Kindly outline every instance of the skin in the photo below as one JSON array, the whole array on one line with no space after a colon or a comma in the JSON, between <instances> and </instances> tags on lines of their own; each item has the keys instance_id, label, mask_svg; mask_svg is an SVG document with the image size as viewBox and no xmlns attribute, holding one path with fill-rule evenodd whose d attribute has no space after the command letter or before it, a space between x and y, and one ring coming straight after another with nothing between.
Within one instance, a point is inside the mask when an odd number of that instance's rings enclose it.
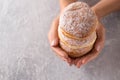
<instances>
[{"instance_id":1,"label":"skin","mask_svg":"<svg viewBox=\"0 0 120 80\"><path fill-rule=\"evenodd\" d=\"M92 50L87 54L79 58L73 59L68 56L67 53L60 48L59 43L58 31L57 31L59 23L59 16L56 17L53 21L50 29L48 35L49 42L53 51L55 52L57 56L59 56L62 60L66 61L69 65L75 64L74 65L79 68L83 65L96 58L99 54L103 48L105 40L105 29L103 25L101 24L100 19L109 14L116 11L120 10L120 0L102 0L100 1L95 5L92 7L90 8L94 10L97 16L99 21L98 24L96 31L97 35L97 39ZM61 8L60 13L61 13L65 7L71 3L75 2L76 1L78 0L59 0L60 4L60 10Z\"/></svg>"}]
</instances>

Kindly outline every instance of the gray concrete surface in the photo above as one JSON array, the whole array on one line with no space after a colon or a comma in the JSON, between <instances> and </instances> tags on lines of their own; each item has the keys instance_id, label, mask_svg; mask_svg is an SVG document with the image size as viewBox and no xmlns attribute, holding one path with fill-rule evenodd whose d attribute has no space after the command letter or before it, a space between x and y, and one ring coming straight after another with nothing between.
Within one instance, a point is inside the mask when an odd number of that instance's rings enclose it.
<instances>
[{"instance_id":1,"label":"gray concrete surface","mask_svg":"<svg viewBox=\"0 0 120 80\"><path fill-rule=\"evenodd\" d=\"M105 47L99 56L94 60L83 66L79 69L74 66L71 67L55 55L50 48L49 45L47 38L47 34L50 27L51 22L55 16L59 13L59 9L58 0L0 0L0 80L119 80L120 78L120 25L120 12L115 13L111 14L103 19L102 22L104 23L106 30L106 40ZM82 0L86 2L91 6L97 2L96 0Z\"/></svg>"}]
</instances>

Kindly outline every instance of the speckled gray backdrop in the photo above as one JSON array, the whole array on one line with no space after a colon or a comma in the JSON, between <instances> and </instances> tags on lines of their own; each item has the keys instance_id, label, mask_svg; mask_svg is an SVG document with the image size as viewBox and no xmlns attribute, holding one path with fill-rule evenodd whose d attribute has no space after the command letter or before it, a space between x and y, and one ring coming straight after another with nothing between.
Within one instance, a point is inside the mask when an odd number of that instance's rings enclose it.
<instances>
[{"instance_id":1,"label":"speckled gray backdrop","mask_svg":"<svg viewBox=\"0 0 120 80\"><path fill-rule=\"evenodd\" d=\"M83 66L79 69L73 66L71 67L55 55L50 48L49 45L47 38L47 34L50 27L50 25L53 19L59 12L59 7L58 0L0 0L0 80L119 80L120 78L120 25L120 12L115 13L111 14L103 19L102 22L104 23L106 30L106 40L105 47L99 56L94 60L87 64ZM91 6L97 2L96 0L81 0L86 2Z\"/></svg>"}]
</instances>

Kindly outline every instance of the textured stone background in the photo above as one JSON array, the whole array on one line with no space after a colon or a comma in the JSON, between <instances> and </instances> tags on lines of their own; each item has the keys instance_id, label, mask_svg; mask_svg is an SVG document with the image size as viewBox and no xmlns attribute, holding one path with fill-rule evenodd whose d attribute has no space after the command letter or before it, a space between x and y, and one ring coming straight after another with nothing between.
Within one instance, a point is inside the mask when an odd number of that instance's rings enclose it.
<instances>
[{"instance_id":1,"label":"textured stone background","mask_svg":"<svg viewBox=\"0 0 120 80\"><path fill-rule=\"evenodd\" d=\"M106 30L106 40L105 47L99 56L94 60L83 66L79 69L74 66L71 67L55 55L50 48L49 45L47 38L47 34L50 27L51 22L55 16L59 13L59 7L58 0L0 0L0 80L119 80L120 78L120 25L120 12L115 13L111 14L103 19L103 22L105 26ZM93 5L98 1L95 0L83 0L92 6Z\"/></svg>"}]
</instances>

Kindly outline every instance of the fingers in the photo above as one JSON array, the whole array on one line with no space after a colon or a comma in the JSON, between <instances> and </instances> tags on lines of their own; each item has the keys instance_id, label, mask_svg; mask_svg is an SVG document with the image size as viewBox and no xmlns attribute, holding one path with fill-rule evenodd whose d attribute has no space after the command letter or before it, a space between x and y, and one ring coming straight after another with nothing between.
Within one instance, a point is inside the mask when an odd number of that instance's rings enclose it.
<instances>
[{"instance_id":1,"label":"fingers","mask_svg":"<svg viewBox=\"0 0 120 80\"><path fill-rule=\"evenodd\" d=\"M100 52L104 45L105 37L105 30L104 26L100 23L99 22L99 26L98 26L96 31L97 33L97 38L94 46L97 51Z\"/></svg>"},{"instance_id":2,"label":"fingers","mask_svg":"<svg viewBox=\"0 0 120 80\"><path fill-rule=\"evenodd\" d=\"M56 17L52 23L50 30L48 34L48 38L52 49L56 54L58 56L65 61L67 61L69 64L70 62L71 61L66 52L62 50L59 46L59 41L58 32L59 18L58 16L57 19Z\"/></svg>"},{"instance_id":3,"label":"fingers","mask_svg":"<svg viewBox=\"0 0 120 80\"><path fill-rule=\"evenodd\" d=\"M51 46L57 46L59 41L58 34L58 28L59 22L59 18L58 17L54 19L51 26L50 30L48 34L48 38Z\"/></svg>"},{"instance_id":4,"label":"fingers","mask_svg":"<svg viewBox=\"0 0 120 80\"><path fill-rule=\"evenodd\" d=\"M96 31L97 35L97 38L92 50L92 51L87 54L81 58L83 64L85 64L91 60L98 56L98 55L102 49L104 44L105 38L105 31L104 27L100 22L99 24Z\"/></svg>"},{"instance_id":5,"label":"fingers","mask_svg":"<svg viewBox=\"0 0 120 80\"><path fill-rule=\"evenodd\" d=\"M52 47L53 50L56 54L57 55L65 61L70 62L71 62L71 60L67 54L67 53L64 52L61 48L57 47Z\"/></svg>"},{"instance_id":6,"label":"fingers","mask_svg":"<svg viewBox=\"0 0 120 80\"><path fill-rule=\"evenodd\" d=\"M83 65L87 63L96 57L98 55L96 53L98 52L93 50L92 51L85 55L81 57L76 59L74 63L77 68L79 68Z\"/></svg>"},{"instance_id":7,"label":"fingers","mask_svg":"<svg viewBox=\"0 0 120 80\"><path fill-rule=\"evenodd\" d=\"M71 66L75 64L75 59L71 58L70 57L71 61L69 64Z\"/></svg>"},{"instance_id":8,"label":"fingers","mask_svg":"<svg viewBox=\"0 0 120 80\"><path fill-rule=\"evenodd\" d=\"M81 67L82 63L81 59L77 64L76 66L79 68Z\"/></svg>"},{"instance_id":9,"label":"fingers","mask_svg":"<svg viewBox=\"0 0 120 80\"><path fill-rule=\"evenodd\" d=\"M81 58L81 63L84 64L85 64L92 60L98 56L98 50L97 52L94 48L93 50Z\"/></svg>"},{"instance_id":10,"label":"fingers","mask_svg":"<svg viewBox=\"0 0 120 80\"><path fill-rule=\"evenodd\" d=\"M75 58L74 64L75 64L77 68L81 68L80 67L82 64L81 60L79 59L81 58L77 58L76 60Z\"/></svg>"},{"instance_id":11,"label":"fingers","mask_svg":"<svg viewBox=\"0 0 120 80\"><path fill-rule=\"evenodd\" d=\"M88 53L80 58L76 59L75 63L74 63L79 69L80 67L80 66L85 64L92 60L96 57L97 57L100 52L102 49L104 45L105 37L105 30L103 25L99 23L99 27L98 25L96 32L97 34L97 38L92 50Z\"/></svg>"}]
</instances>

